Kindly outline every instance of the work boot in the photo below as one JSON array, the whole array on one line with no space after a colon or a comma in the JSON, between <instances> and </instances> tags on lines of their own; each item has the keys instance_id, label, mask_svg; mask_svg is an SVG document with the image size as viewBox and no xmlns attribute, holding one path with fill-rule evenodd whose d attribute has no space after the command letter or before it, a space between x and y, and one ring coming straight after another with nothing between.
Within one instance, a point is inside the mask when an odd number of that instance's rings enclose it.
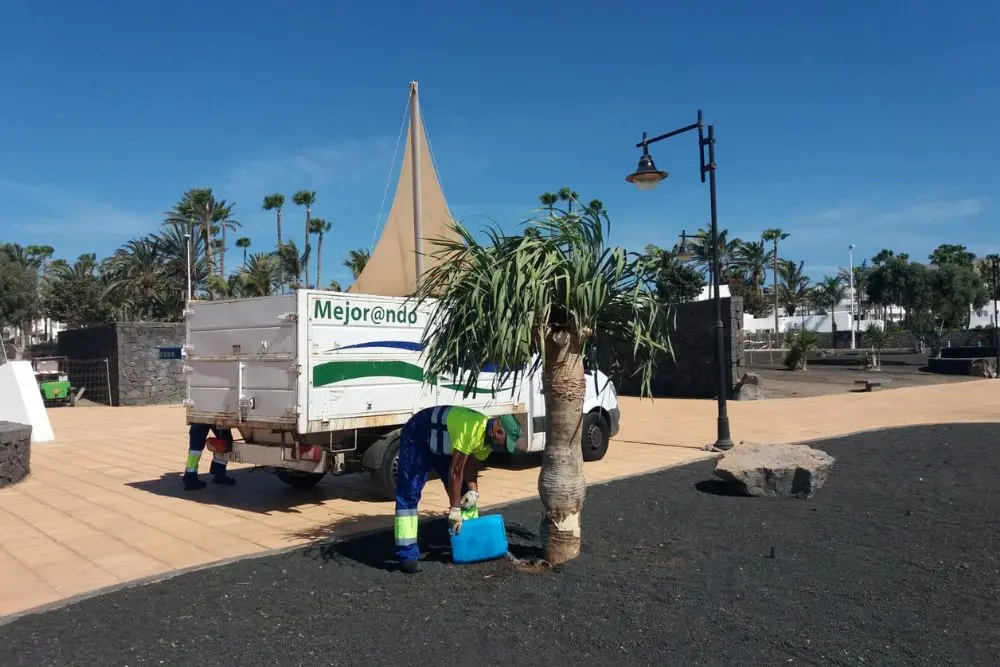
<instances>
[{"instance_id":1,"label":"work boot","mask_svg":"<svg viewBox=\"0 0 1000 667\"><path fill-rule=\"evenodd\" d=\"M189 491L202 489L207 486L206 482L199 479L196 474L185 473L183 476L184 491Z\"/></svg>"},{"instance_id":2,"label":"work boot","mask_svg":"<svg viewBox=\"0 0 1000 667\"><path fill-rule=\"evenodd\" d=\"M236 481L234 478L228 476L226 472L226 466L218 461L213 460L213 461L210 467L210 473L213 479L213 483L222 486L231 486L235 485Z\"/></svg>"},{"instance_id":3,"label":"work boot","mask_svg":"<svg viewBox=\"0 0 1000 667\"><path fill-rule=\"evenodd\" d=\"M417 560L406 560L408 561L403 561L400 567L400 571L406 574L415 574L421 571Z\"/></svg>"}]
</instances>

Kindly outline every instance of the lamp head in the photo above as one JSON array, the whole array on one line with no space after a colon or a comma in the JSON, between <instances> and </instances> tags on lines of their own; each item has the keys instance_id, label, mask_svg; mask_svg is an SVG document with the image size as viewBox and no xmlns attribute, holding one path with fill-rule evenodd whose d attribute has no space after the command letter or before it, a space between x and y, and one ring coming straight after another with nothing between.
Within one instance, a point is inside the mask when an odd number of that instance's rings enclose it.
<instances>
[{"instance_id":1,"label":"lamp head","mask_svg":"<svg viewBox=\"0 0 1000 667\"><path fill-rule=\"evenodd\" d=\"M668 177L667 172L658 170L646 147L644 146L643 151L638 164L637 170L626 177L626 182L635 184L641 190L649 190L654 189L657 185Z\"/></svg>"},{"instance_id":2,"label":"lamp head","mask_svg":"<svg viewBox=\"0 0 1000 667\"><path fill-rule=\"evenodd\" d=\"M692 260L694 256L693 248L689 244L686 236L686 232L682 230L682 234L680 236L680 243L675 246L674 253L677 259L682 262L686 262Z\"/></svg>"}]
</instances>

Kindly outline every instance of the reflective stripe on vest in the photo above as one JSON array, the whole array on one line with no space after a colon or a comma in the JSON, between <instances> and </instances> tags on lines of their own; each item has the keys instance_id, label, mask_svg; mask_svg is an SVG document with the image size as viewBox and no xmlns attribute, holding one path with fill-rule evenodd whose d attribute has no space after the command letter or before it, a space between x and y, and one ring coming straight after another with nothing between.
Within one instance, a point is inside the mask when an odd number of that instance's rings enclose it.
<instances>
[{"instance_id":1,"label":"reflective stripe on vest","mask_svg":"<svg viewBox=\"0 0 1000 667\"><path fill-rule=\"evenodd\" d=\"M447 418L450 406L437 406L432 411L430 421L430 430L429 443L430 451L435 454L450 455L452 451L451 440L447 424Z\"/></svg>"}]
</instances>

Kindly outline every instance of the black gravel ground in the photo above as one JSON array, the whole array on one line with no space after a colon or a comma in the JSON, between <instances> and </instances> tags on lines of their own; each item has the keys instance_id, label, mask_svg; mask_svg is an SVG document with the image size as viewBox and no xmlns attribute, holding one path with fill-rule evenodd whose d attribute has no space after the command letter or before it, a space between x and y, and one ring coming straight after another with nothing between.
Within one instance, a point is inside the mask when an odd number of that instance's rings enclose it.
<instances>
[{"instance_id":1,"label":"black gravel ground","mask_svg":"<svg viewBox=\"0 0 1000 667\"><path fill-rule=\"evenodd\" d=\"M430 552L422 574L412 577L381 569L379 558L392 547L389 533L223 566L109 594L0 626L0 665L130 665L464 665L849 665L994 665L1000 655L1000 497L1000 425L953 425L875 432L817 444L839 459L825 488L808 501L729 497L712 478L710 462L589 488L585 513L585 548L580 559L559 572L525 573L506 561L470 566L448 565L443 523L427 525ZM536 500L504 509L515 549L528 556L539 509Z\"/></svg>"}]
</instances>

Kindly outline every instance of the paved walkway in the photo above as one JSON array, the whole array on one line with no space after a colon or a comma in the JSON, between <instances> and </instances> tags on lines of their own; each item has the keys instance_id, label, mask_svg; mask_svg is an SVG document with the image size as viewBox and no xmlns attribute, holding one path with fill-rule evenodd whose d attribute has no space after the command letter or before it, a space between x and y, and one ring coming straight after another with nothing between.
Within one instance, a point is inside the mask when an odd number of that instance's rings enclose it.
<instances>
[{"instance_id":1,"label":"paved walkway","mask_svg":"<svg viewBox=\"0 0 1000 667\"><path fill-rule=\"evenodd\" d=\"M0 494L0 617L95 590L158 575L387 524L393 505L378 498L366 474L327 478L311 492L291 490L270 474L233 467L238 486L183 493L177 472L183 462L187 435L180 407L51 409L50 416L58 441L33 448L31 478ZM793 442L877 428L914 424L1000 421L1000 381L981 381L879 392L730 404L733 435L737 441ZM622 399L623 425L605 460L585 466L588 482L598 482L688 462L708 455L699 448L714 439L715 402L680 400L641 401L627 398ZM489 469L483 473L484 505L526 498L536 495L537 469ZM446 506L440 483L429 484L425 507L437 509ZM206 472L210 457L206 454L201 465Z\"/></svg>"}]
</instances>

